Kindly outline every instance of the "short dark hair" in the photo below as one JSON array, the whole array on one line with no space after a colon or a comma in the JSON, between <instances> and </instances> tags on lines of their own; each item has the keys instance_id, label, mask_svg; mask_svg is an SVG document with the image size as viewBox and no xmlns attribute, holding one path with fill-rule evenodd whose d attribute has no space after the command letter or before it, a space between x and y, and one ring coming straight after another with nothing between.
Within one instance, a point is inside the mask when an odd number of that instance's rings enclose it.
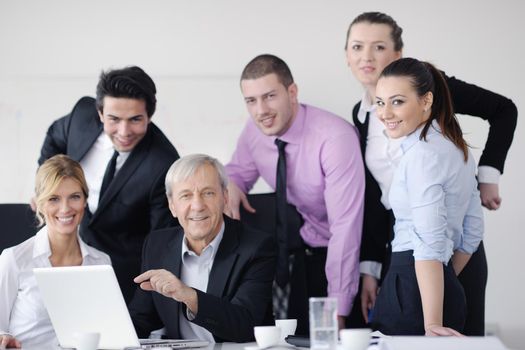
<instances>
[{"instance_id":1,"label":"short dark hair","mask_svg":"<svg viewBox=\"0 0 525 350\"><path fill-rule=\"evenodd\" d=\"M245 67L241 75L241 80L257 79L270 74L275 73L277 76L279 81L287 88L294 82L291 72L287 64L277 56L269 54L262 54L252 59Z\"/></svg>"},{"instance_id":2,"label":"short dark hair","mask_svg":"<svg viewBox=\"0 0 525 350\"><path fill-rule=\"evenodd\" d=\"M372 24L384 24L390 27L391 31L390 35L394 43L394 50L398 51L402 50L403 46L402 33L402 29L392 17L384 13L378 12L364 12L355 18L351 23L348 28L346 37L345 48L346 51L348 47L348 41L351 29L354 24L365 22Z\"/></svg>"},{"instance_id":3,"label":"short dark hair","mask_svg":"<svg viewBox=\"0 0 525 350\"><path fill-rule=\"evenodd\" d=\"M144 100L146 105L146 110L149 118L154 114L156 107L156 88L154 83L150 76L145 73L142 69L136 66L131 66L120 69L110 70L101 72L98 84L96 90L96 108L102 113L104 105L104 97L107 96L118 98L128 98Z\"/></svg>"}]
</instances>

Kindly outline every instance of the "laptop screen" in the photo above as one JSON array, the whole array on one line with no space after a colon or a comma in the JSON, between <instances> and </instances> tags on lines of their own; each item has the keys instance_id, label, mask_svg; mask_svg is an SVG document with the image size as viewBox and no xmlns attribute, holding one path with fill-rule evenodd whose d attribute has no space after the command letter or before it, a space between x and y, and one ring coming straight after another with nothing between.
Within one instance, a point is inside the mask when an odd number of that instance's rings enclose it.
<instances>
[{"instance_id":1,"label":"laptop screen","mask_svg":"<svg viewBox=\"0 0 525 350\"><path fill-rule=\"evenodd\" d=\"M196 340L162 340L146 339L139 342L112 266L108 265L96 265L92 266L85 266L38 268L33 269L41 294L61 347L66 348L73 348L76 342L75 333L80 332L100 332L100 339L98 348L103 349L146 348L162 347L169 348L185 348L200 347L208 345L208 341Z\"/></svg>"},{"instance_id":2,"label":"laptop screen","mask_svg":"<svg viewBox=\"0 0 525 350\"><path fill-rule=\"evenodd\" d=\"M122 349L126 347L135 347L140 345L114 272L112 267L108 265L90 266L59 267L49 268L37 268L33 269L45 305L59 341L61 347L74 347L75 341L74 336L76 332L96 332L100 333L99 349Z\"/></svg>"}]
</instances>

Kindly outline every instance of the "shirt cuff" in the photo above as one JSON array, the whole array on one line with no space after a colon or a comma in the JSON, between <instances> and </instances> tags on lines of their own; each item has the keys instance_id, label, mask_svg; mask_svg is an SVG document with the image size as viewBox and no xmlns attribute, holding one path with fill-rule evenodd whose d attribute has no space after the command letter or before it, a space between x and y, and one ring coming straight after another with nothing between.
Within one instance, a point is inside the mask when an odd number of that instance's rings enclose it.
<instances>
[{"instance_id":1,"label":"shirt cuff","mask_svg":"<svg viewBox=\"0 0 525 350\"><path fill-rule=\"evenodd\" d=\"M328 293L328 297L332 297L337 299L337 309L338 307L337 313L340 317L341 316L347 317L350 313L352 309L353 305L353 297L351 294L343 293Z\"/></svg>"},{"instance_id":2,"label":"shirt cuff","mask_svg":"<svg viewBox=\"0 0 525 350\"><path fill-rule=\"evenodd\" d=\"M244 183L239 179L233 176L233 174L231 175L229 175L229 182L233 182L244 194L247 194L249 191L246 187Z\"/></svg>"},{"instance_id":3,"label":"shirt cuff","mask_svg":"<svg viewBox=\"0 0 525 350\"><path fill-rule=\"evenodd\" d=\"M480 240L473 244L472 244L469 242L463 241L459 247L456 249L462 252L470 255L474 254L477 250L481 241L481 238Z\"/></svg>"},{"instance_id":4,"label":"shirt cuff","mask_svg":"<svg viewBox=\"0 0 525 350\"><path fill-rule=\"evenodd\" d=\"M190 309L186 307L186 315L189 321L193 321L196 317L190 310Z\"/></svg>"},{"instance_id":5,"label":"shirt cuff","mask_svg":"<svg viewBox=\"0 0 525 350\"><path fill-rule=\"evenodd\" d=\"M493 167L489 166L479 166L478 169L478 182L480 183L484 183L499 184L499 181L501 174L499 170Z\"/></svg>"},{"instance_id":6,"label":"shirt cuff","mask_svg":"<svg viewBox=\"0 0 525 350\"><path fill-rule=\"evenodd\" d=\"M370 275L374 277L378 280L380 280L381 274L382 264L378 262L374 261L361 261L360 264L359 268L360 274L365 274Z\"/></svg>"}]
</instances>

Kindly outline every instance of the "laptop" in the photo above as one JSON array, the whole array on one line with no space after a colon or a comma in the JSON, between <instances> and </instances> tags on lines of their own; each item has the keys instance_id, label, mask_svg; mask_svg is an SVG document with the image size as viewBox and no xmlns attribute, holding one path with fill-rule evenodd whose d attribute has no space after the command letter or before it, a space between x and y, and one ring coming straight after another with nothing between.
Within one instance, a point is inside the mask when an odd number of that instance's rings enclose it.
<instances>
[{"instance_id":1,"label":"laptop","mask_svg":"<svg viewBox=\"0 0 525 350\"><path fill-rule=\"evenodd\" d=\"M84 266L37 268L33 269L42 296L61 348L73 348L75 343L75 332L100 332L99 349L150 348L159 347L170 348L190 348L207 346L209 342L200 340L182 340L148 339L139 341L113 269L111 265L96 265L92 266Z\"/></svg>"}]
</instances>

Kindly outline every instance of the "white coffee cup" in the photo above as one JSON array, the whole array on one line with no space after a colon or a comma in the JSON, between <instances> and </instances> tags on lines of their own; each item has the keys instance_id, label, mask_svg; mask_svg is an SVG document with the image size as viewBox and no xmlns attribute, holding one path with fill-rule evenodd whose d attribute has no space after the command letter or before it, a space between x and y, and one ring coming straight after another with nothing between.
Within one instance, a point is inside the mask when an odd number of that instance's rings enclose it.
<instances>
[{"instance_id":1,"label":"white coffee cup","mask_svg":"<svg viewBox=\"0 0 525 350\"><path fill-rule=\"evenodd\" d=\"M275 325L281 328L281 336L280 340L282 344L286 344L285 338L289 335L294 335L296 330L297 324L297 319L282 319L278 320L275 320Z\"/></svg>"},{"instance_id":2,"label":"white coffee cup","mask_svg":"<svg viewBox=\"0 0 525 350\"><path fill-rule=\"evenodd\" d=\"M96 332L75 332L74 336L75 342L75 346L76 350L97 350L100 338L100 333Z\"/></svg>"},{"instance_id":3,"label":"white coffee cup","mask_svg":"<svg viewBox=\"0 0 525 350\"><path fill-rule=\"evenodd\" d=\"M341 329L340 332L340 336L341 344L343 349L352 350L366 350L369 346L371 335L371 329Z\"/></svg>"},{"instance_id":4,"label":"white coffee cup","mask_svg":"<svg viewBox=\"0 0 525 350\"><path fill-rule=\"evenodd\" d=\"M281 328L276 326L255 326L254 329L254 333L257 344L261 350L262 349L277 345L279 344L281 335Z\"/></svg>"}]
</instances>

